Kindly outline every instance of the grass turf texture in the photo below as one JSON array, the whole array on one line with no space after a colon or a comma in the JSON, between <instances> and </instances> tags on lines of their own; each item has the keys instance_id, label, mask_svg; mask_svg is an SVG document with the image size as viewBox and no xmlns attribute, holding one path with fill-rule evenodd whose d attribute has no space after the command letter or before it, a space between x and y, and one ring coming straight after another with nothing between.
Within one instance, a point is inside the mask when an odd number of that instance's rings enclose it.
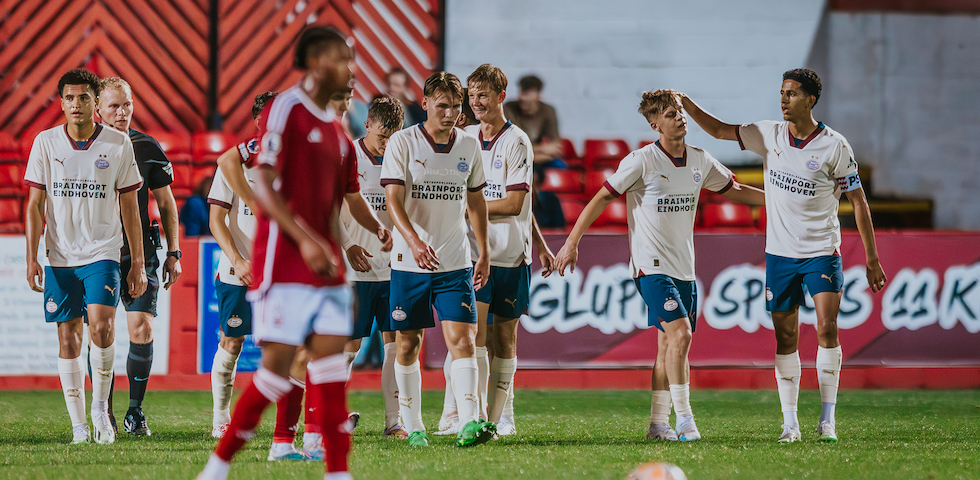
<instances>
[{"instance_id":1,"label":"grass turf texture","mask_svg":"<svg viewBox=\"0 0 980 480\"><path fill-rule=\"evenodd\" d=\"M775 391L692 391L692 401L703 440L691 443L644 441L649 418L649 392L639 391L520 391L516 400L518 434L465 450L452 445L455 438L430 435L430 448L413 450L406 442L382 438L382 400L378 392L352 392L349 406L363 415L355 436L351 463L354 476L361 479L569 479L621 479L640 462L667 461L679 465L691 479L777 478L918 479L980 478L980 391L841 391L838 413L839 444L819 444L814 430L820 407L817 391L801 391L800 415L804 441L789 445L776 444L781 417ZM208 392L149 392L145 408L153 437L137 438L120 431L116 444L70 446L70 427L61 392L0 392L0 478L87 479L191 479L201 470L216 441L211 438L211 398ZM269 408L256 436L236 458L229 478L322 478L322 463L266 461L274 419L274 408ZM437 426L443 392L424 392L425 421L431 433ZM125 411L127 392L118 391L116 415L120 422Z\"/></svg>"}]
</instances>

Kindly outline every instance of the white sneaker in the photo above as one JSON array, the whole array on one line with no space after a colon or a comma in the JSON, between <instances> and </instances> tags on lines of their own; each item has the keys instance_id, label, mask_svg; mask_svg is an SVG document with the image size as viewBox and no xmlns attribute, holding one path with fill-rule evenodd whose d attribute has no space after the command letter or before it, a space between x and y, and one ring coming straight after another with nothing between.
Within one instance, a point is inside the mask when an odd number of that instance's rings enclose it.
<instances>
[{"instance_id":1,"label":"white sneaker","mask_svg":"<svg viewBox=\"0 0 980 480\"><path fill-rule=\"evenodd\" d=\"M433 433L435 435L456 435L460 432L462 425L456 412L450 413L452 414L442 416L438 425L439 429L438 431Z\"/></svg>"},{"instance_id":2,"label":"white sneaker","mask_svg":"<svg viewBox=\"0 0 980 480\"><path fill-rule=\"evenodd\" d=\"M502 415L499 422L497 426L497 435L501 436L512 435L516 434L516 426L513 415Z\"/></svg>"},{"instance_id":3,"label":"white sneaker","mask_svg":"<svg viewBox=\"0 0 980 480\"><path fill-rule=\"evenodd\" d=\"M694 415L679 415L676 424L676 432L679 441L693 441L701 439L701 435L694 421Z\"/></svg>"},{"instance_id":4,"label":"white sneaker","mask_svg":"<svg viewBox=\"0 0 980 480\"><path fill-rule=\"evenodd\" d=\"M313 433L304 433L303 437L304 441L302 453L306 461L323 461L324 457L324 453L321 434Z\"/></svg>"},{"instance_id":5,"label":"white sneaker","mask_svg":"<svg viewBox=\"0 0 980 480\"><path fill-rule=\"evenodd\" d=\"M817 433L820 435L819 440L821 442L828 442L832 443L838 441L838 438L836 434L835 423L830 421L823 421L819 423L817 429Z\"/></svg>"},{"instance_id":6,"label":"white sneaker","mask_svg":"<svg viewBox=\"0 0 980 480\"><path fill-rule=\"evenodd\" d=\"M651 440L658 439L672 441L678 441L678 434L668 423L650 423L646 439Z\"/></svg>"},{"instance_id":7,"label":"white sneaker","mask_svg":"<svg viewBox=\"0 0 980 480\"><path fill-rule=\"evenodd\" d=\"M93 411L92 416L93 426L95 431L94 438L95 442L101 444L112 444L115 440L115 433L107 409L100 412Z\"/></svg>"},{"instance_id":8,"label":"white sneaker","mask_svg":"<svg viewBox=\"0 0 980 480\"><path fill-rule=\"evenodd\" d=\"M213 427L211 434L212 437L218 439L222 438L226 434L229 427L229 423L225 423L214 426Z\"/></svg>"},{"instance_id":9,"label":"white sneaker","mask_svg":"<svg viewBox=\"0 0 980 480\"><path fill-rule=\"evenodd\" d=\"M305 460L305 456L300 452L296 450L295 446L291 443L273 443L269 450L268 461L291 460Z\"/></svg>"},{"instance_id":10,"label":"white sneaker","mask_svg":"<svg viewBox=\"0 0 980 480\"><path fill-rule=\"evenodd\" d=\"M778 440L779 443L792 443L801 440L801 434L799 428L796 426L784 425L786 424L782 425L783 431L781 435Z\"/></svg>"},{"instance_id":11,"label":"white sneaker","mask_svg":"<svg viewBox=\"0 0 980 480\"><path fill-rule=\"evenodd\" d=\"M74 425L72 430L73 438L71 444L80 444L89 443L91 440L90 427L86 424Z\"/></svg>"}]
</instances>

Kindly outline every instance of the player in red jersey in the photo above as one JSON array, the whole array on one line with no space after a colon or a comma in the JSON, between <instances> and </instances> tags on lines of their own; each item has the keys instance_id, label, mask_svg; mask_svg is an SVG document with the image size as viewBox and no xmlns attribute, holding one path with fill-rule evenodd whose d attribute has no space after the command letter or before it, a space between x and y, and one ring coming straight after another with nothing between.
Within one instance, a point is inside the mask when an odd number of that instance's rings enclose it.
<instances>
[{"instance_id":1,"label":"player in red jersey","mask_svg":"<svg viewBox=\"0 0 980 480\"><path fill-rule=\"evenodd\" d=\"M227 433L221 440L198 479L225 479L231 459L253 435L265 408L291 390L289 371L297 346L304 345L313 358L309 365L309 401L317 405L315 419L322 429L326 466L325 480L351 479L347 464L351 438L345 426L347 418L345 382L348 368L343 348L352 331L352 291L345 281L345 270L336 234L341 203L346 200L356 221L364 227L377 233L381 242L388 243L391 234L376 219L358 191L354 146L344 134L338 115L327 105L334 92L348 87L352 79L353 55L351 44L338 30L313 26L302 33L295 47L295 66L306 73L299 84L280 94L267 108L260 129L259 169L254 192L259 213L253 259L253 279L249 293L253 306L254 334L263 347L262 366L238 401Z\"/></svg>"}]
</instances>

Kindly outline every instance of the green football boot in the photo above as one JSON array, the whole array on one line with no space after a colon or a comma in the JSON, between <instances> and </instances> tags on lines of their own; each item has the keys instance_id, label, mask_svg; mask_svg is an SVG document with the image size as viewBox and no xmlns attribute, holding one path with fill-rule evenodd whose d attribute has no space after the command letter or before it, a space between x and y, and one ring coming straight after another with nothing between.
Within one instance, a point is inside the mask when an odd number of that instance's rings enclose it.
<instances>
[{"instance_id":1,"label":"green football boot","mask_svg":"<svg viewBox=\"0 0 980 480\"><path fill-rule=\"evenodd\" d=\"M424 431L416 431L411 433L408 437L408 442L410 446L417 447L426 447L429 445L426 432Z\"/></svg>"},{"instance_id":2,"label":"green football boot","mask_svg":"<svg viewBox=\"0 0 980 480\"><path fill-rule=\"evenodd\" d=\"M462 447L467 447L481 444L493 439L496 433L496 425L490 422L477 419L469 422L463 426L456 439L456 445Z\"/></svg>"}]
</instances>

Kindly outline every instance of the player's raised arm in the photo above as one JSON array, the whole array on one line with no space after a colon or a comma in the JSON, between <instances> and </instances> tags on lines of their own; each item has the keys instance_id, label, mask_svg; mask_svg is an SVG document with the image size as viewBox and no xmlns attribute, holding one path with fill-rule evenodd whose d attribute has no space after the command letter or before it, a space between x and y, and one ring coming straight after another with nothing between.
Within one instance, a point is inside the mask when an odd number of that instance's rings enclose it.
<instances>
[{"instance_id":1,"label":"player's raised arm","mask_svg":"<svg viewBox=\"0 0 980 480\"><path fill-rule=\"evenodd\" d=\"M762 189L749 185L742 184L736 181L734 181L731 187L726 191L722 195L731 200L748 205L761 206L765 206L765 194Z\"/></svg>"},{"instance_id":2,"label":"player's raised arm","mask_svg":"<svg viewBox=\"0 0 980 480\"><path fill-rule=\"evenodd\" d=\"M578 255L578 245L585 232L594 222L608 205L618 197L609 191L604 185L590 201L576 221L564 244L556 256L554 269L563 277L566 266L570 269L573 274Z\"/></svg>"},{"instance_id":3,"label":"player's raised arm","mask_svg":"<svg viewBox=\"0 0 980 480\"><path fill-rule=\"evenodd\" d=\"M738 125L726 123L704 110L696 103L686 95L680 94L683 108L698 125L710 135L717 139L738 141L737 131Z\"/></svg>"}]
</instances>

